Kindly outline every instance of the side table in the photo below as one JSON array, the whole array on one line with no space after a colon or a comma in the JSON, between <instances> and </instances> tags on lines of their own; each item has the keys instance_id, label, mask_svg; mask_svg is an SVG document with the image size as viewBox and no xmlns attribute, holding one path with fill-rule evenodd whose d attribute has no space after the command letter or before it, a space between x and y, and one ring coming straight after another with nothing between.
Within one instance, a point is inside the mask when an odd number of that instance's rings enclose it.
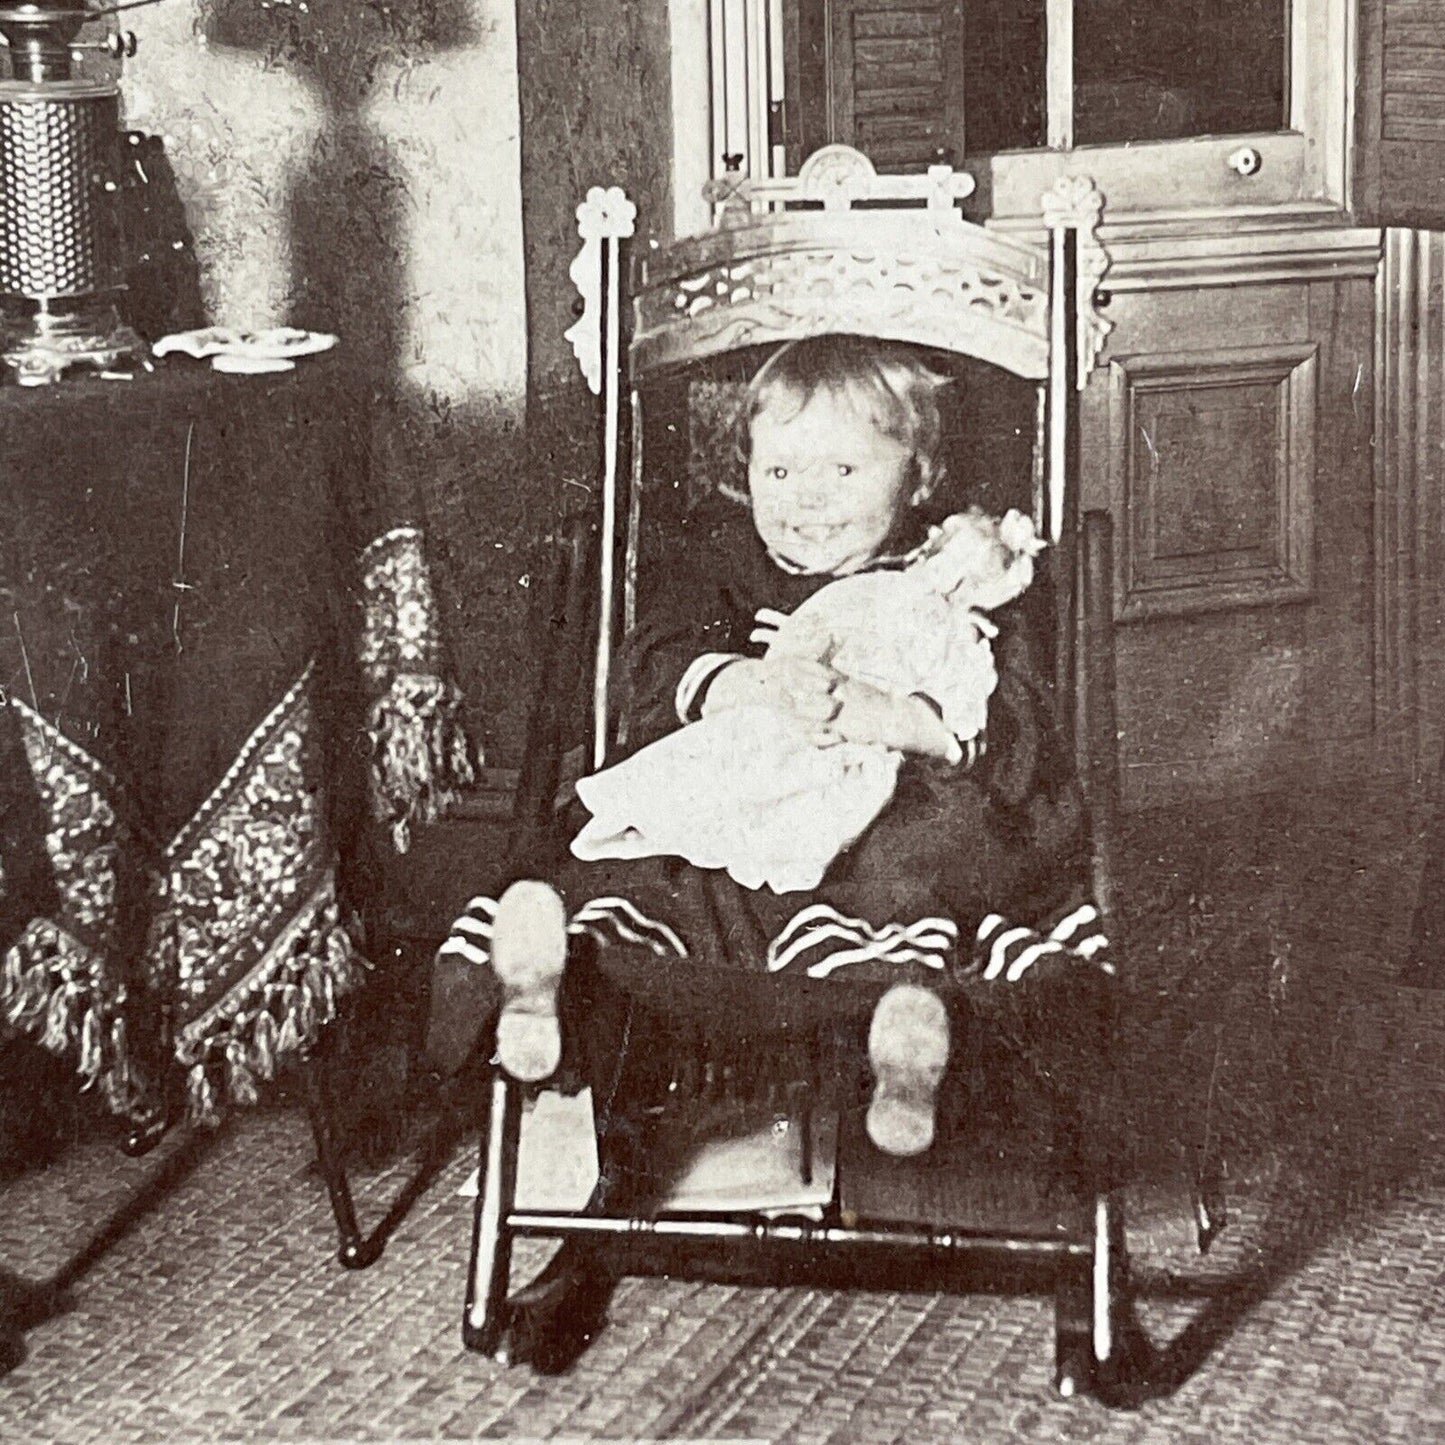
<instances>
[{"instance_id":1,"label":"side table","mask_svg":"<svg viewBox=\"0 0 1445 1445\"><path fill-rule=\"evenodd\" d=\"M130 381L87 378L36 390L0 389L0 1017L74 1062L118 1114L144 1114L183 1070L190 1117L210 1121L226 1103L251 1103L284 1062L309 1046L366 969L357 919L386 829L404 847L408 824L431 816L472 771L441 662L430 585L414 520L374 485L365 437L371 382L333 353L281 375L227 376L185 359Z\"/></svg>"}]
</instances>

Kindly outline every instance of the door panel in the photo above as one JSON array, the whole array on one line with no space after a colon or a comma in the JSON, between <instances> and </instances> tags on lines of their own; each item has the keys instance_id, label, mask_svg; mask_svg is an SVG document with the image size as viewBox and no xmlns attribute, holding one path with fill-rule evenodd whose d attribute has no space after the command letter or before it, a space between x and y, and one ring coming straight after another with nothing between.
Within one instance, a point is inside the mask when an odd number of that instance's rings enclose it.
<instances>
[{"instance_id":1,"label":"door panel","mask_svg":"<svg viewBox=\"0 0 1445 1445\"><path fill-rule=\"evenodd\" d=\"M1116 599L1120 740L1126 799L1135 806L1221 790L1244 791L1307 773L1334 753L1347 758L1369 740L1375 717L1371 329L1374 293L1368 279L1132 293L1116 300L1106 366L1091 379L1083 411L1086 503L1111 507L1116 523Z\"/></svg>"},{"instance_id":2,"label":"door panel","mask_svg":"<svg viewBox=\"0 0 1445 1445\"><path fill-rule=\"evenodd\" d=\"M1317 347L1311 341L1259 347L1189 348L1145 356L1115 356L1110 363L1110 448L1116 501L1129 521L1122 537L1116 609L1124 621L1310 598L1312 589Z\"/></svg>"}]
</instances>

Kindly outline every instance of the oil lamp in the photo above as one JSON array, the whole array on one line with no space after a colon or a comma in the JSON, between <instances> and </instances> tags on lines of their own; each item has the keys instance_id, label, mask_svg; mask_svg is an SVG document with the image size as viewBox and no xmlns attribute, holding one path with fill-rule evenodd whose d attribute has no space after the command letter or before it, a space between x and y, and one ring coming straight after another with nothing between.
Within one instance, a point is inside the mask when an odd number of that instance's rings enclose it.
<instances>
[{"instance_id":1,"label":"oil lamp","mask_svg":"<svg viewBox=\"0 0 1445 1445\"><path fill-rule=\"evenodd\" d=\"M120 319L115 299L124 282L125 260L118 195L122 166L119 87L115 77L87 77L75 63L85 49L101 49L117 59L134 53L134 35L111 33L100 45L80 45L79 36L86 23L156 0L132 0L123 4L92 4L85 0L0 0L0 32L8 46L8 74L0 60L0 361L19 384L37 385L55 381L71 368L106 368L144 357L144 342Z\"/></svg>"}]
</instances>

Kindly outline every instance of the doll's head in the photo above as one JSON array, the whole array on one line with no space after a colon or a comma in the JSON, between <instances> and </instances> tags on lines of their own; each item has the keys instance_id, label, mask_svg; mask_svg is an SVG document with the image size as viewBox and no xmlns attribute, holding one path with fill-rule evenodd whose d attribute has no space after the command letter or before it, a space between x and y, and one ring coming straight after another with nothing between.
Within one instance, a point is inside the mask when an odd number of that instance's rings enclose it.
<instances>
[{"instance_id":1,"label":"doll's head","mask_svg":"<svg viewBox=\"0 0 1445 1445\"><path fill-rule=\"evenodd\" d=\"M1032 520L1014 509L1001 518L992 516L976 506L953 515L931 530L927 541L919 550L912 572L938 595L955 598L966 606L987 611L998 608L1022 594L1034 579L1034 560L1045 545L1036 533Z\"/></svg>"},{"instance_id":2,"label":"doll's head","mask_svg":"<svg viewBox=\"0 0 1445 1445\"><path fill-rule=\"evenodd\" d=\"M758 534L776 559L806 572L842 575L865 566L898 540L911 509L928 500L942 475L937 390L947 379L931 371L908 346L849 335L808 338L784 346L761 367L749 385L740 418L743 456L748 468L748 501Z\"/></svg>"}]
</instances>

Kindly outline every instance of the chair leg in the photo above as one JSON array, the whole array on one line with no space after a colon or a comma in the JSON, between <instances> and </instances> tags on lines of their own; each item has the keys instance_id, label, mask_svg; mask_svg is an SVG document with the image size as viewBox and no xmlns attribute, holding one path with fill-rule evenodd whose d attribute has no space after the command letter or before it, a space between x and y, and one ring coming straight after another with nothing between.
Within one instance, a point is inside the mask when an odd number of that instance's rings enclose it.
<instances>
[{"instance_id":1,"label":"chair leg","mask_svg":"<svg viewBox=\"0 0 1445 1445\"><path fill-rule=\"evenodd\" d=\"M489 1355L496 1354L504 1343L508 1320L508 1294L513 1236L509 1222L515 1204L521 1119L521 1088L501 1068L493 1069L488 1110L481 1138L478 1191L475 1208L462 1334L465 1348Z\"/></svg>"},{"instance_id":2,"label":"chair leg","mask_svg":"<svg viewBox=\"0 0 1445 1445\"><path fill-rule=\"evenodd\" d=\"M505 1334L495 1357L507 1363L529 1365L541 1375L561 1374L572 1367L605 1326L620 1270L606 1242L577 1237L565 1239L549 1263L536 1278L515 1293L506 1304ZM639 1141L622 1142L627 1131L610 1118L610 1110L604 1105L597 1132L600 1178L586 1211L637 1220L640 1201L638 1190L643 1174L634 1161Z\"/></svg>"},{"instance_id":3,"label":"chair leg","mask_svg":"<svg viewBox=\"0 0 1445 1445\"><path fill-rule=\"evenodd\" d=\"M1069 1259L1061 1266L1055 1288L1055 1389L1062 1398L1069 1399L1091 1390L1093 1382L1092 1346L1091 1342L1092 1302L1090 1271L1087 1263Z\"/></svg>"},{"instance_id":4,"label":"chair leg","mask_svg":"<svg viewBox=\"0 0 1445 1445\"><path fill-rule=\"evenodd\" d=\"M1091 1224L1092 1248L1089 1258L1065 1262L1056 1284L1055 1388L1065 1398L1089 1392L1109 1407L1135 1408L1148 1396L1150 1350L1132 1309L1122 1207L1116 1195L1100 1193L1093 1201Z\"/></svg>"},{"instance_id":5,"label":"chair leg","mask_svg":"<svg viewBox=\"0 0 1445 1445\"><path fill-rule=\"evenodd\" d=\"M120 1142L120 1150L125 1156L133 1159L145 1157L158 1146L171 1125L171 1110L169 1101L163 1092L156 1097L148 1100L127 1120L128 1127Z\"/></svg>"},{"instance_id":6,"label":"chair leg","mask_svg":"<svg viewBox=\"0 0 1445 1445\"><path fill-rule=\"evenodd\" d=\"M1094 1201L1093 1252L1091 1263L1091 1346L1092 1392L1101 1403L1114 1408L1136 1409L1151 1395L1154 1382L1154 1352L1136 1317L1131 1293L1122 1202L1116 1193L1100 1193Z\"/></svg>"},{"instance_id":7,"label":"chair leg","mask_svg":"<svg viewBox=\"0 0 1445 1445\"><path fill-rule=\"evenodd\" d=\"M179 1079L172 1054L173 1032L172 1006L167 1002L161 1007L159 1033L148 1050L148 1068L151 1078L160 1081L151 1086L147 1096L127 1121L128 1127L120 1142L121 1153L131 1158L142 1158L154 1150L174 1122L185 1115L185 1108L178 1095Z\"/></svg>"},{"instance_id":8,"label":"chair leg","mask_svg":"<svg viewBox=\"0 0 1445 1445\"><path fill-rule=\"evenodd\" d=\"M1191 1198L1198 1250L1201 1255L1207 1254L1214 1241L1228 1224L1228 1213L1224 1165L1222 1159L1212 1152L1206 1153L1203 1145L1197 1160L1192 1183Z\"/></svg>"},{"instance_id":9,"label":"chair leg","mask_svg":"<svg viewBox=\"0 0 1445 1445\"><path fill-rule=\"evenodd\" d=\"M1121 1207L1116 1196L1100 1193L1094 1201L1093 1230L1093 1254L1091 1264L1091 1345L1096 1387L1102 1374L1116 1370L1125 1344L1122 1326L1128 1287L1126 1245Z\"/></svg>"},{"instance_id":10,"label":"chair leg","mask_svg":"<svg viewBox=\"0 0 1445 1445\"><path fill-rule=\"evenodd\" d=\"M564 1241L554 1258L537 1278L513 1297L507 1308L508 1317L505 1340L496 1357L508 1363L526 1363L542 1375L559 1374L569 1370L605 1326L617 1277L600 1248L591 1241L571 1239Z\"/></svg>"}]
</instances>

